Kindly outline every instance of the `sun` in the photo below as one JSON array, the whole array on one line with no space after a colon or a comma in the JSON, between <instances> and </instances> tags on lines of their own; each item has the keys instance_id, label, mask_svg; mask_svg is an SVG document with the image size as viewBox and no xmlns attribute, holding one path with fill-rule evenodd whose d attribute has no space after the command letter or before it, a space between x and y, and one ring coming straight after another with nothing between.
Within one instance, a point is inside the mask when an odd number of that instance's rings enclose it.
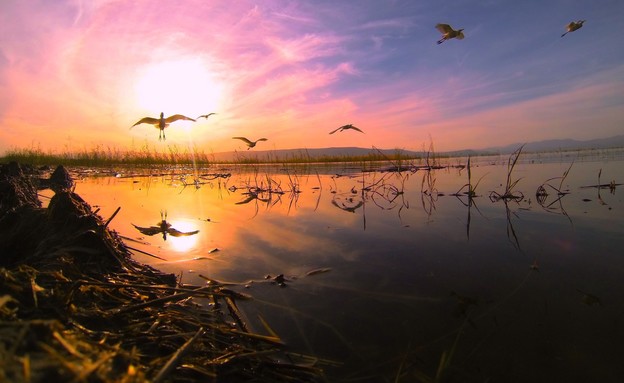
<instances>
[{"instance_id":1,"label":"sun","mask_svg":"<svg viewBox=\"0 0 624 383\"><path fill-rule=\"evenodd\" d=\"M183 114L193 118L217 110L221 101L222 88L211 73L209 66L200 58L183 58L175 60L148 64L140 71L140 75L135 84L135 94L137 106L155 114L162 112L166 115Z\"/></svg>"}]
</instances>

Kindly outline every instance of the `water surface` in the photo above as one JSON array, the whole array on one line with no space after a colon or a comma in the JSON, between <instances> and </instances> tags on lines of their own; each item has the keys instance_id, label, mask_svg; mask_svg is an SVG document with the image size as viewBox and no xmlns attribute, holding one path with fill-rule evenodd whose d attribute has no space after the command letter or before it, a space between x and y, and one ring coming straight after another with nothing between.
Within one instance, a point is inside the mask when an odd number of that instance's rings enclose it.
<instances>
[{"instance_id":1,"label":"water surface","mask_svg":"<svg viewBox=\"0 0 624 383\"><path fill-rule=\"evenodd\" d=\"M548 158L536 156L519 161L512 173L514 199L504 200L490 198L491 192L504 193L508 168L504 157L473 162L471 177L477 196L471 200L465 195L454 196L469 181L463 160L451 161L450 166L430 172L414 168L401 172L362 172L360 167L249 167L136 171L117 170L80 180L75 190L105 218L121 207L110 226L122 235L137 240L128 244L164 259L159 260L137 252L135 259L180 276L183 283L203 284L200 274L219 280L241 283L234 287L255 297L240 304L255 331L263 332L259 315L284 339L292 350L317 356L330 381L369 382L411 382L435 376L443 354L451 355L445 372L456 381L621 381L624 374L620 347L624 341L624 257L622 185L612 188L583 187L624 180L624 160L593 158L572 163L576 158ZM199 233L180 237L142 234L134 225L147 228L161 222L161 212L177 231ZM549 196L538 199L535 192L544 182ZM281 273L286 279L284 288L271 281ZM562 183L560 178L569 168L569 173ZM558 195L554 187L567 194Z\"/></svg>"}]
</instances>

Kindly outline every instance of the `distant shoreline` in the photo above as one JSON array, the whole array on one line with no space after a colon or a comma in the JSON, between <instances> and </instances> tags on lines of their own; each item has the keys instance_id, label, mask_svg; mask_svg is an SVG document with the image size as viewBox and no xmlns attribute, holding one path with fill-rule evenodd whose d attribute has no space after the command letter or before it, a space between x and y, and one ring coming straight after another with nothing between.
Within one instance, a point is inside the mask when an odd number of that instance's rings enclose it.
<instances>
[{"instance_id":1,"label":"distant shoreline","mask_svg":"<svg viewBox=\"0 0 624 383\"><path fill-rule=\"evenodd\" d=\"M33 149L12 151L0 159L0 163L18 162L39 166L53 166L57 165L95 167L128 166L144 167L155 166L190 166L199 167L217 165L312 165L347 164L370 165L376 163L391 163L398 166L420 165L433 163L462 164L470 157L473 164L486 163L505 163L510 153L502 152L472 151L450 152L416 152L399 150L352 148L330 148L324 149L259 151L220 153L189 152L177 153L150 151L145 150L137 152L92 151L56 154ZM524 163L532 162L536 163L605 160L624 160L624 147L602 148L582 148L534 151L527 143L523 148L519 162Z\"/></svg>"}]
</instances>

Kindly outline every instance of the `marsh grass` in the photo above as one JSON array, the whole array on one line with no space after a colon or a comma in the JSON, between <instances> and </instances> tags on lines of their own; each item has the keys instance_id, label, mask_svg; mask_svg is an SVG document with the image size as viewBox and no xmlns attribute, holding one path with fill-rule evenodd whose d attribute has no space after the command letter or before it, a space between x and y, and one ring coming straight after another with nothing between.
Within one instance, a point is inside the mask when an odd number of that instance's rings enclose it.
<instances>
[{"instance_id":1,"label":"marsh grass","mask_svg":"<svg viewBox=\"0 0 624 383\"><path fill-rule=\"evenodd\" d=\"M573 166L574 162L572 162L568 168L563 174L562 176L550 178L538 187L536 191L536 200L541 207L545 210L552 213L559 213L567 217L572 224L572 222L563 206L562 200L564 196L570 193L569 190L563 190L563 184ZM549 195L547 187L555 191L557 196L553 201L547 204L547 202ZM551 181L554 181L559 179L559 183L558 187L552 185Z\"/></svg>"},{"instance_id":2,"label":"marsh grass","mask_svg":"<svg viewBox=\"0 0 624 383\"><path fill-rule=\"evenodd\" d=\"M471 210L473 206L474 206L482 217L483 215L476 204L475 199L477 196L476 190L481 181L485 176L486 174L480 177L478 181L474 185L472 182L471 157L469 156L467 160L466 168L467 172L468 182L461 187L456 193L452 194L454 196L465 206L468 207L466 229L467 238L470 238ZM462 198L467 197L466 203Z\"/></svg>"},{"instance_id":3,"label":"marsh grass","mask_svg":"<svg viewBox=\"0 0 624 383\"><path fill-rule=\"evenodd\" d=\"M505 188L504 192L501 194L495 191L491 191L490 195L490 199L493 201L503 200L506 201L512 200L518 202L525 198L523 192L515 191L514 189L518 183L522 178L514 179L512 177L513 171L516 165L522 151L524 145L522 145L512 153L509 158L507 165L507 174Z\"/></svg>"},{"instance_id":4,"label":"marsh grass","mask_svg":"<svg viewBox=\"0 0 624 383\"><path fill-rule=\"evenodd\" d=\"M20 163L28 163L34 165L62 164L66 166L106 167L116 165L144 166L161 165L181 165L208 164L213 163L212 155L196 150L181 149L175 145L168 147L166 151L159 151L146 145L137 150L122 151L109 147L97 145L95 148L72 152L66 151L59 153L50 151L46 152L39 147L34 147L23 149L10 149L0 160L4 163L14 161Z\"/></svg>"},{"instance_id":5,"label":"marsh grass","mask_svg":"<svg viewBox=\"0 0 624 383\"><path fill-rule=\"evenodd\" d=\"M505 189L502 194L495 191L491 191L489 197L492 202L503 201L505 205L507 226L507 236L514 246L520 251L522 251L519 239L515 231L512 221L512 216L518 216L509 208L509 202L513 201L514 202L519 203L524 199L524 195L522 192L514 190L521 178L514 179L513 175L513 171L518 161L523 149L524 145L522 145L511 154L507 162L507 174L506 178Z\"/></svg>"},{"instance_id":6,"label":"marsh grass","mask_svg":"<svg viewBox=\"0 0 624 383\"><path fill-rule=\"evenodd\" d=\"M428 150L426 150L425 163L424 167L420 167L424 171L423 178L421 184L421 189L422 193L426 194L431 195L437 194L436 183L436 179L435 170L444 168L440 164L434 149L433 143L431 140Z\"/></svg>"},{"instance_id":7,"label":"marsh grass","mask_svg":"<svg viewBox=\"0 0 624 383\"><path fill-rule=\"evenodd\" d=\"M467 160L466 168L467 172L468 182L461 187L454 195L456 196L465 195L470 199L471 199L477 196L476 189L486 174L485 174L474 184L472 183L471 160L470 155Z\"/></svg>"},{"instance_id":8,"label":"marsh grass","mask_svg":"<svg viewBox=\"0 0 624 383\"><path fill-rule=\"evenodd\" d=\"M548 196L548 191L547 193L546 186L556 191L558 196L562 196L569 193L569 191L562 191L563 187L563 183L567 177L574 163L573 161L565 172L564 172L562 176L552 178L548 179L537 188L536 195L538 202ZM560 180L558 188L554 186L549 181Z\"/></svg>"},{"instance_id":9,"label":"marsh grass","mask_svg":"<svg viewBox=\"0 0 624 383\"><path fill-rule=\"evenodd\" d=\"M421 158L407 156L404 151L398 149L391 155L384 154L379 151L373 151L366 155L326 155L312 157L306 149L298 154L292 154L281 156L271 151L260 154L252 151L248 152L235 151L231 159L218 159L214 153L208 153L196 147L181 147L177 145L170 145L163 149L146 144L137 149L123 150L101 145L76 151L67 149L60 152L46 151L39 146L32 146L28 148L11 148L0 158L0 162L6 163L10 162L27 163L37 166L56 164L61 164L68 166L106 167L121 165L143 167L161 165L183 165L204 166L212 164L233 164L248 165L271 164L306 164L313 165L337 163L347 163L356 164L363 169L370 169L377 168L379 163L385 161L394 161L400 166L407 161Z\"/></svg>"},{"instance_id":10,"label":"marsh grass","mask_svg":"<svg viewBox=\"0 0 624 383\"><path fill-rule=\"evenodd\" d=\"M435 185L436 183L436 177L435 170L441 168L434 150L433 141L431 141L429 147L426 151L425 162L424 166L420 169L424 171L421 183L421 202L423 209L426 213L429 220L436 207L435 206L438 196L438 191Z\"/></svg>"}]
</instances>

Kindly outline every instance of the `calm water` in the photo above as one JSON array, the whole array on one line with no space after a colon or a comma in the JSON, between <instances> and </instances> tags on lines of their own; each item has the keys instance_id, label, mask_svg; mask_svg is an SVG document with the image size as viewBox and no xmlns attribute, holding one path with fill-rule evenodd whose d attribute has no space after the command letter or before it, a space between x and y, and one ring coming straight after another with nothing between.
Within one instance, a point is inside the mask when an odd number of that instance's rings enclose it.
<instances>
[{"instance_id":1,"label":"calm water","mask_svg":"<svg viewBox=\"0 0 624 383\"><path fill-rule=\"evenodd\" d=\"M624 161L620 159L575 161L560 189L570 192L559 199L552 187L546 187L549 196L540 204L535 195L538 187L551 178L563 176L573 158L523 158L513 171L512 180L520 179L513 190L525 197L506 202L489 199L491 190L502 194L507 175L506 158L482 161L472 167L472 182L480 180L472 203L465 197L452 196L467 182L467 170L451 167L428 173L424 170L399 172L362 172L355 168L245 168L177 170L175 175L130 176L126 173L84 178L75 190L107 219L120 206L121 210L110 226L121 234L143 243L128 243L167 260L162 261L137 253L135 259L181 276L184 283L203 284L200 274L224 281L240 282L238 289L252 295L255 300L240 303L255 331L264 332L258 318L260 314L293 350L335 362L323 365L330 381L369 382L412 382L423 376L434 377L443 353L452 354L447 370L457 381L526 382L530 381L611 382L624 380L624 251L624 185L612 190L581 187L600 183L624 182ZM133 226L150 227L161 221L161 212L166 212L168 222L179 231L199 233L181 237L143 234ZM284 288L264 278L282 274L288 279ZM560 178L548 182L559 189ZM322 268L324 272L305 274Z\"/></svg>"}]
</instances>

